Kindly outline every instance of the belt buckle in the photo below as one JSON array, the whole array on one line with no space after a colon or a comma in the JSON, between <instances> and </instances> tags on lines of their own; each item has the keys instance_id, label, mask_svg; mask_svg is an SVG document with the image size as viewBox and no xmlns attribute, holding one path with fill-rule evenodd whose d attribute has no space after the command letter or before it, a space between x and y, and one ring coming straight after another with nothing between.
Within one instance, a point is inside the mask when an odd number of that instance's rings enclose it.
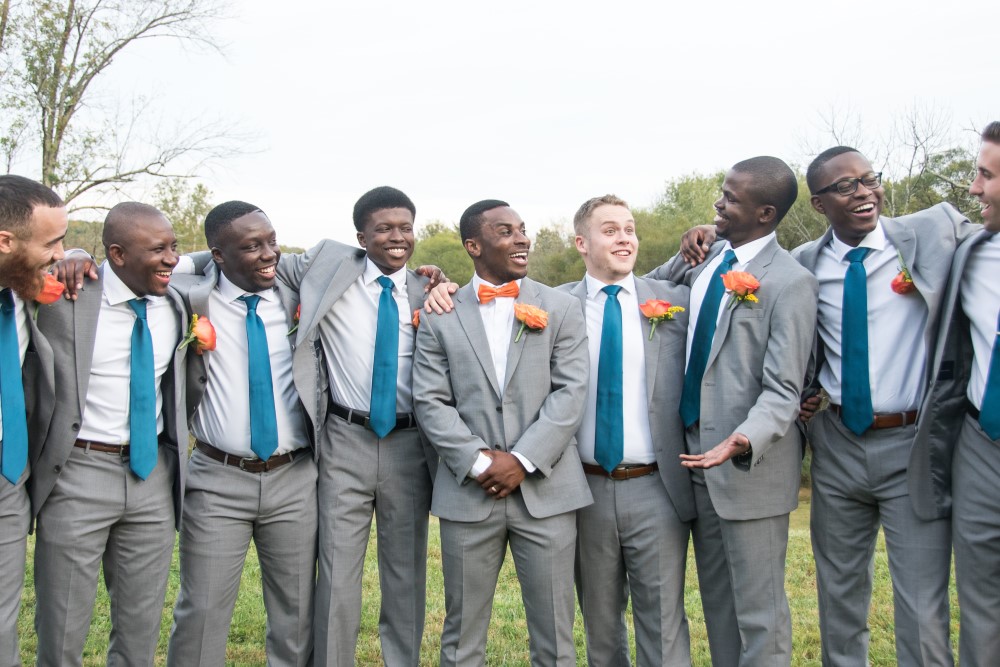
<instances>
[{"instance_id":1,"label":"belt buckle","mask_svg":"<svg viewBox=\"0 0 1000 667\"><path fill-rule=\"evenodd\" d=\"M238 467L243 471L247 471L246 467L246 463L248 459L244 457L241 457L239 462L239 466Z\"/></svg>"},{"instance_id":2,"label":"belt buckle","mask_svg":"<svg viewBox=\"0 0 1000 667\"><path fill-rule=\"evenodd\" d=\"M131 447L128 445L121 445L118 451L119 458L123 462L130 459L130 448L126 454L126 447Z\"/></svg>"}]
</instances>

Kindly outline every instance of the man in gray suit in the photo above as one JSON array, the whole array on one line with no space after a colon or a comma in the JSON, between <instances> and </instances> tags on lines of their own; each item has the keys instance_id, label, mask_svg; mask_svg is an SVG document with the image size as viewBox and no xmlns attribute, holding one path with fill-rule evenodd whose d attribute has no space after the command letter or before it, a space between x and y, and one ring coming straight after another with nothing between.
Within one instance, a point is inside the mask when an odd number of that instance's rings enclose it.
<instances>
[{"instance_id":1,"label":"man in gray suit","mask_svg":"<svg viewBox=\"0 0 1000 667\"><path fill-rule=\"evenodd\" d=\"M178 463L178 446L187 447L187 433L182 402L184 351L177 349L185 316L179 296L168 289L171 272L177 261L175 236L168 220L152 206L128 202L113 207L106 218L103 238L108 258L97 281L85 282L75 301L63 301L39 310L38 326L51 348L51 358L41 360L43 371L26 378L36 407L29 416L32 473L28 487L37 528L35 554L36 628L39 666L80 666L102 564L111 604L112 626L107 659L109 664L151 664L156 646L174 540L174 525L180 521L184 470Z\"/></svg>"},{"instance_id":2,"label":"man in gray suit","mask_svg":"<svg viewBox=\"0 0 1000 667\"><path fill-rule=\"evenodd\" d=\"M960 614L960 665L982 667L995 664L1000 653L1000 536L1000 468L996 456L1000 442L1000 340L1000 282L996 281L1000 264L1000 164L1000 122L994 120L981 134L982 142L970 191L981 203L984 228L959 246L955 254L940 316L941 322L931 375L932 382L918 428L915 450L920 446L925 462L950 461L954 442L953 476L935 476L938 496L945 500L951 480L953 508L952 530ZM947 471L946 464L935 469Z\"/></svg>"},{"instance_id":3,"label":"man in gray suit","mask_svg":"<svg viewBox=\"0 0 1000 667\"><path fill-rule=\"evenodd\" d=\"M422 306L425 280L405 267L414 247L414 204L396 188L378 187L362 196L355 205L354 218L360 249L325 240L301 256L284 256L278 266L279 277L301 294L301 316L295 332L294 382L313 427L319 464L319 574L315 602L315 662L324 665L354 665L357 636L360 628L362 571L373 514L377 523L379 572L383 603L379 625L383 661L390 667L418 664L425 610L427 537L432 480L428 458L414 420L410 382L414 343L413 312Z\"/></svg>"},{"instance_id":4,"label":"man in gray suit","mask_svg":"<svg viewBox=\"0 0 1000 667\"><path fill-rule=\"evenodd\" d=\"M684 606L684 584L688 544L695 508L690 472L678 463L684 451L684 430L678 411L683 378L689 290L683 286L637 277L632 274L639 245L635 221L626 203L612 194L585 201L574 217L576 244L587 270L583 280L560 287L579 299L586 321L590 359L590 381L582 426L577 434L577 445L595 503L578 510L577 585L586 633L588 663L593 667L631 664L625 610L631 596L638 665L690 665L690 640Z\"/></svg>"},{"instance_id":5,"label":"man in gray suit","mask_svg":"<svg viewBox=\"0 0 1000 667\"><path fill-rule=\"evenodd\" d=\"M687 364L680 411L687 429L687 453L680 458L693 471L698 517L694 526L695 555L714 665L789 665L791 661L791 620L784 588L784 573L790 512L797 506L802 446L800 432L793 426L815 332L816 281L778 245L774 230L797 197L797 181L789 166L774 157L757 157L737 163L726 175L722 195L715 204L717 233L725 240L712 245L706 262L692 271L680 254L650 275L660 278L685 279L692 285Z\"/></svg>"},{"instance_id":6,"label":"man in gray suit","mask_svg":"<svg viewBox=\"0 0 1000 667\"><path fill-rule=\"evenodd\" d=\"M589 369L583 317L578 300L526 278L529 244L522 219L504 202L488 199L468 207L460 221L460 234L477 271L470 283L456 292L454 312L424 315L418 329L413 374L414 404L421 427L440 457L430 511L440 518L447 613L441 643L441 665L483 665L493 593L508 544L514 557L526 610L532 665L549 667L576 665L573 637L573 568L576 534L576 510L592 502L573 437L581 422Z\"/></svg>"},{"instance_id":7,"label":"man in gray suit","mask_svg":"<svg viewBox=\"0 0 1000 667\"><path fill-rule=\"evenodd\" d=\"M196 445L188 464L183 521L180 533L180 584L167 663L181 667L224 664L230 625L246 554L252 538L259 558L267 623L267 663L276 666L303 666L312 663L312 627L317 525L316 496L317 468L310 451L309 429L293 383L291 338L298 294L275 277L280 251L271 222L259 208L245 202L231 200L213 208L205 219L205 233L214 259L203 276L177 275L171 281L200 325L210 320L215 345L203 353L193 341L197 353L187 354L187 410Z\"/></svg>"},{"instance_id":8,"label":"man in gray suit","mask_svg":"<svg viewBox=\"0 0 1000 667\"><path fill-rule=\"evenodd\" d=\"M925 399L930 380L928 358L934 349L942 301L956 244L975 229L948 204L893 220L880 216L884 193L880 176L862 154L850 147L834 147L818 155L806 171L814 208L827 217L831 227L821 238L797 248L792 255L819 280L817 383L830 395L831 407L810 420L807 433L812 446L812 537L816 565L823 661L825 665L864 665L868 656L867 614L870 605L874 551L880 523L884 529L894 593L897 661L901 665L952 665L949 635L948 587L950 555L949 492L950 456L941 454L940 433L931 438L916 437L918 407L928 416L935 410ZM912 282L913 291L891 286L904 270ZM857 292L849 285L857 279Z\"/></svg>"},{"instance_id":9,"label":"man in gray suit","mask_svg":"<svg viewBox=\"0 0 1000 667\"><path fill-rule=\"evenodd\" d=\"M67 226L66 208L59 196L46 186L26 178L13 175L1 175L0 180L0 409L0 554L0 572L5 573L0 582L0 666L20 665L17 625L26 555L26 542L30 524L30 503L25 483L29 475L27 460L28 439L25 417L25 394L23 389L21 367L29 374L38 372L37 364L29 361L25 366L26 357L37 360L37 349L47 345L39 339L32 312L38 305L29 302L40 293L44 273L53 262L63 258L62 242Z\"/></svg>"}]
</instances>

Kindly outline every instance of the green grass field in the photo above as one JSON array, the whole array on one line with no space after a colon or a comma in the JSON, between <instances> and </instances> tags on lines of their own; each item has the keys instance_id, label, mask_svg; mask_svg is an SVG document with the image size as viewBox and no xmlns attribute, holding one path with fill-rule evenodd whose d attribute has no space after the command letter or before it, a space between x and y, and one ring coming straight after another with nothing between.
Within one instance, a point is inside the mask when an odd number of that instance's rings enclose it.
<instances>
[{"instance_id":1,"label":"green grass field","mask_svg":"<svg viewBox=\"0 0 1000 667\"><path fill-rule=\"evenodd\" d=\"M794 665L820 665L820 653L814 566L810 546L808 524L808 496L806 491L799 509L792 514L786 573L786 589L789 596L793 625ZM498 583L487 651L487 665L529 665L527 633L518 583L509 556ZM260 574L255 555L252 551L248 559L230 633L227 665L265 665L265 617L261 594ZM895 665L891 590L883 542L880 538L875 565L875 585L870 619L871 631L870 661L873 666ZM421 665L436 665L444 610L440 550L436 520L432 518L428 562L428 600ZM357 655L357 665L381 665L377 631L380 599L374 550L371 543L365 567L363 617ZM692 555L689 551L685 604L690 623L693 665L709 667L710 661ZM84 665L104 665L109 623L108 598L101 584L85 652ZM29 541L29 563L20 619L22 659L26 665L34 664L36 643L32 622L34 602L31 567L33 541ZM173 602L177 593L177 558L175 554L162 622L156 665L164 664ZM583 665L585 656L582 622L578 613L575 628L578 662ZM955 593L952 586L952 639L957 652L958 619Z\"/></svg>"}]
</instances>

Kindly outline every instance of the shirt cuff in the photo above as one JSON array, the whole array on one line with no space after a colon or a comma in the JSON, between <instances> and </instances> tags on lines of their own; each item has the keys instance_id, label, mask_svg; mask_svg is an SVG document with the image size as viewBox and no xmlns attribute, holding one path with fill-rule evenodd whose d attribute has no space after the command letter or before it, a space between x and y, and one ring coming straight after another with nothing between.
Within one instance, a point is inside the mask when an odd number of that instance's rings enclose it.
<instances>
[{"instance_id":1,"label":"shirt cuff","mask_svg":"<svg viewBox=\"0 0 1000 667\"><path fill-rule=\"evenodd\" d=\"M518 458L528 474L534 473L537 469L535 465L531 463L528 459L521 454L517 452L512 452L513 455Z\"/></svg>"},{"instance_id":2,"label":"shirt cuff","mask_svg":"<svg viewBox=\"0 0 1000 667\"><path fill-rule=\"evenodd\" d=\"M479 452L475 462L467 476L472 479L476 479L480 475L488 469L492 462L491 459L481 452Z\"/></svg>"}]
</instances>

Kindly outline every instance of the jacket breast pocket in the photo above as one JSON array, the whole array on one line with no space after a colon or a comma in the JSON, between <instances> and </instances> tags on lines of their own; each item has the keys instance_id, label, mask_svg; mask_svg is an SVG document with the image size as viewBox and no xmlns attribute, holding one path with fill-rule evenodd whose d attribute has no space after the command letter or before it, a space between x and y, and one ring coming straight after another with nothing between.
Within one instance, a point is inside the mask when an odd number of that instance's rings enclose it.
<instances>
[{"instance_id":1,"label":"jacket breast pocket","mask_svg":"<svg viewBox=\"0 0 1000 667\"><path fill-rule=\"evenodd\" d=\"M766 311L762 308L756 308L738 307L731 313L731 318L735 320L738 319L763 319Z\"/></svg>"}]
</instances>

